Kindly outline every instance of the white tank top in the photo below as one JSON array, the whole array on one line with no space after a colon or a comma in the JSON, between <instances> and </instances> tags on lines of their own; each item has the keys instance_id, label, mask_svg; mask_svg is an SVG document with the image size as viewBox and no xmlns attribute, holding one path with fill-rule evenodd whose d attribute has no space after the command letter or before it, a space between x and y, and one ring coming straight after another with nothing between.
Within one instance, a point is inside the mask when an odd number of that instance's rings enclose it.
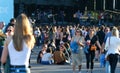
<instances>
[{"instance_id":1,"label":"white tank top","mask_svg":"<svg viewBox=\"0 0 120 73\"><path fill-rule=\"evenodd\" d=\"M10 64L13 65L23 65L28 66L29 64L29 60L31 52L31 48L30 50L25 42L23 44L23 50L22 51L18 51L14 48L13 41L12 39L8 46L8 50L10 58Z\"/></svg>"}]
</instances>

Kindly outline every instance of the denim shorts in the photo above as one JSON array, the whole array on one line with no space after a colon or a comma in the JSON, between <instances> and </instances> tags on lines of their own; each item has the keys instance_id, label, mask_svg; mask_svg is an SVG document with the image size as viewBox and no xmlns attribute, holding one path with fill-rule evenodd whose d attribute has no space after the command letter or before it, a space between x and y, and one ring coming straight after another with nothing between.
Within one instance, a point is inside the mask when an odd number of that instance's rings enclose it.
<instances>
[{"instance_id":1,"label":"denim shorts","mask_svg":"<svg viewBox=\"0 0 120 73\"><path fill-rule=\"evenodd\" d=\"M41 61L41 64L46 65L50 65L50 62L48 61Z\"/></svg>"},{"instance_id":2,"label":"denim shorts","mask_svg":"<svg viewBox=\"0 0 120 73\"><path fill-rule=\"evenodd\" d=\"M10 73L30 73L30 69L27 67L23 65L17 66L14 65L10 66Z\"/></svg>"}]
</instances>

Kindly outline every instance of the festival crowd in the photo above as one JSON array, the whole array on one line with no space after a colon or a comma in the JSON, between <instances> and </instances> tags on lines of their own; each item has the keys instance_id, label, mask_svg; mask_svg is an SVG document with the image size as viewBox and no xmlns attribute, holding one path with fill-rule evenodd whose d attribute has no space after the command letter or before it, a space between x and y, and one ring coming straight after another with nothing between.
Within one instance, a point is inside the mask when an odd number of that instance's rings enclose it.
<instances>
[{"instance_id":1,"label":"festival crowd","mask_svg":"<svg viewBox=\"0 0 120 73\"><path fill-rule=\"evenodd\" d=\"M38 26L32 25L33 23L32 24L30 20L25 14L21 14L16 18L11 19L9 24L5 27L3 32L3 28L5 25L5 23L1 21L0 24L0 51L1 61L0 63L3 64L4 69L5 73L18 73L22 72L26 73L30 73L30 65L29 67L30 60L30 56L31 52L35 52L32 49L36 48L39 52L36 61L39 64L48 65L55 64L60 65L71 64L73 69L73 73L75 73L77 65L79 69L79 73L82 73L82 69L81 71L83 60L83 53L85 54L86 60L86 65L87 73L93 73L94 65L95 61L99 61L100 63L100 67L105 67L106 71L106 73L115 73L115 71L117 64L119 58L118 57L120 54L120 40L119 36L120 28L119 26L108 26L103 24L104 22L102 19L98 21L100 22L98 23L102 25L96 26L92 25L86 26L80 24L70 25L69 24L64 26L58 25L50 25ZM10 66L10 70L6 70L6 65L9 58ZM88 17L87 21L89 22L90 17ZM76 12L75 17L79 16L77 14ZM6 71L8 71L10 72L6 72Z\"/></svg>"}]
</instances>

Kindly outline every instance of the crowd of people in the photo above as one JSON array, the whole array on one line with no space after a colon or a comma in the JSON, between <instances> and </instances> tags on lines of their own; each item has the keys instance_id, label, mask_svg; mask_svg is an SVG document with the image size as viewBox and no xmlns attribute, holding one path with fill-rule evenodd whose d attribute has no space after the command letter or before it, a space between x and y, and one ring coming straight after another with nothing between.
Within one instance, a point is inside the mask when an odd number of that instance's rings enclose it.
<instances>
[{"instance_id":1,"label":"crowd of people","mask_svg":"<svg viewBox=\"0 0 120 73\"><path fill-rule=\"evenodd\" d=\"M99 61L100 63L100 67L105 67L108 61L109 62L111 61L109 59L109 61L106 60L108 53L113 55L115 54L116 59L116 63L114 59L110 64L111 68L107 70L106 68L106 72L108 73L108 72L110 73L109 70L111 70L111 73L116 73L115 72L115 70L118 59L118 55L120 54L119 50L119 37L118 39L119 33L119 27L111 26L103 26L103 25L99 27L93 26L87 26L89 27L82 26L77 25L79 26L74 25L73 26L69 25L67 26L45 26L35 27L35 31L34 31L36 38L36 45L39 50L41 45L43 45L42 48L42 49L38 55L38 57L37 62L41 64L65 64L69 62L70 63L72 63L73 67L73 72L75 72L75 67L78 66L79 68L80 73L81 73L82 59L82 53L83 51L86 57L86 64L87 72L93 72L94 65L94 61ZM118 41L114 41L115 46L114 48L112 43L112 49L111 51L108 47L108 52L105 48L109 46L106 42L108 43L108 39L106 38L111 37L111 39L113 35L117 40ZM51 48L51 53L49 52L53 56L49 55L50 56L44 56L47 52L47 46L50 50ZM111 64L115 62L115 64L113 65ZM38 32L37 34L35 33ZM78 48L80 49L75 49ZM46 61L45 58L45 57L46 57ZM66 45L67 43L67 47ZM109 68L108 66L107 68ZM70 62L71 61L73 62Z\"/></svg>"},{"instance_id":2,"label":"crowd of people","mask_svg":"<svg viewBox=\"0 0 120 73\"><path fill-rule=\"evenodd\" d=\"M24 14L20 14L16 19L11 19L10 22L7 27L6 26L4 33L2 30L4 26L4 22L0 22L0 37L1 63L5 66L9 60L10 64L10 68L9 70L5 70L7 68L4 68L4 69L5 73L20 72L30 73L29 63L30 59L30 55L32 51L33 48L35 48L39 51L38 56L36 59L37 61L37 63L45 65L58 64L56 65L72 64L73 68L73 73L75 73L76 69L76 67L77 65L79 69L79 73L82 73L81 69L82 67L83 58L82 56L84 52L86 59L86 65L87 73L92 73L94 68L94 61L100 61L100 67L106 67L106 73L115 73L115 71L117 64L118 60L118 56L120 53L120 41L119 34L120 28L118 25L117 27L113 26L107 26L103 25L97 26L92 25L90 26L83 26L79 24L73 25L59 26L61 25L56 26L54 25L36 26L32 26L28 17ZM105 66L107 65L106 64L110 66L111 67ZM8 72L5 71L10 71ZM3 52L2 50L3 48Z\"/></svg>"},{"instance_id":3,"label":"crowd of people","mask_svg":"<svg viewBox=\"0 0 120 73\"><path fill-rule=\"evenodd\" d=\"M88 25L100 25L104 24L109 25L119 25L120 17L119 13L117 13L106 11L87 11L73 10L73 11L71 10L70 12L66 10L56 10L52 9L44 10L37 9L37 10L32 12L30 16L33 21L35 21L37 25L44 24L48 24L48 25L52 24L56 24L56 25L60 24L63 25L69 23L73 23L77 24L80 23L80 24L85 26Z\"/></svg>"}]
</instances>

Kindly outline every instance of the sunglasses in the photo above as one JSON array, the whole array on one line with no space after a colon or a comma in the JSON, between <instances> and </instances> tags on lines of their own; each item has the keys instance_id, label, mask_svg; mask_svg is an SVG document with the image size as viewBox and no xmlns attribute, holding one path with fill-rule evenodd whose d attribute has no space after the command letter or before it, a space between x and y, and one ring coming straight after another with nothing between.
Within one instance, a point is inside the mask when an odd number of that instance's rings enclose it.
<instances>
[{"instance_id":1,"label":"sunglasses","mask_svg":"<svg viewBox=\"0 0 120 73\"><path fill-rule=\"evenodd\" d=\"M8 30L6 31L11 32L13 30Z\"/></svg>"}]
</instances>

